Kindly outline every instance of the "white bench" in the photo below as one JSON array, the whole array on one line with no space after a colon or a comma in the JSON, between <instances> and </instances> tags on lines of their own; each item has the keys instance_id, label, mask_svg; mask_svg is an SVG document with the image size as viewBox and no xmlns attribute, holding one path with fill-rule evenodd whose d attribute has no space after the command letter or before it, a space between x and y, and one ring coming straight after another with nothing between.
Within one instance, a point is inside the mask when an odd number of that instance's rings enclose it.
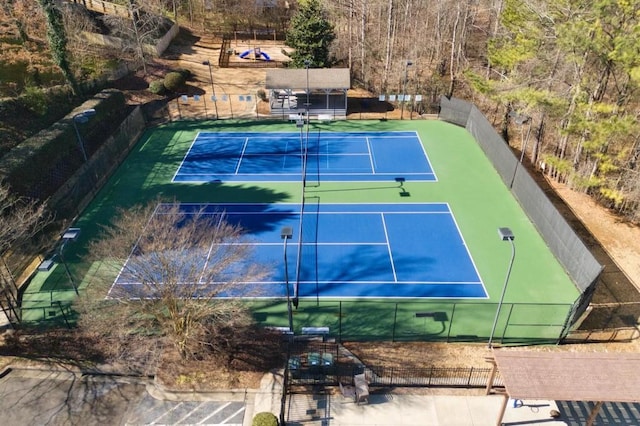
<instances>
[{"instance_id":1,"label":"white bench","mask_svg":"<svg viewBox=\"0 0 640 426\"><path fill-rule=\"evenodd\" d=\"M329 327L302 327L300 332L304 335L328 335L329 333Z\"/></svg>"},{"instance_id":2,"label":"white bench","mask_svg":"<svg viewBox=\"0 0 640 426\"><path fill-rule=\"evenodd\" d=\"M318 120L321 122L331 122L333 118L332 115L328 114L319 114L318 116Z\"/></svg>"},{"instance_id":3,"label":"white bench","mask_svg":"<svg viewBox=\"0 0 640 426\"><path fill-rule=\"evenodd\" d=\"M266 329L283 334L284 335L291 335L295 334L291 331L289 327L277 327L273 326L275 327L266 327Z\"/></svg>"},{"instance_id":4,"label":"white bench","mask_svg":"<svg viewBox=\"0 0 640 426\"><path fill-rule=\"evenodd\" d=\"M289 121L294 121L303 120L305 116L305 114L303 113L297 113L293 114L289 114Z\"/></svg>"}]
</instances>

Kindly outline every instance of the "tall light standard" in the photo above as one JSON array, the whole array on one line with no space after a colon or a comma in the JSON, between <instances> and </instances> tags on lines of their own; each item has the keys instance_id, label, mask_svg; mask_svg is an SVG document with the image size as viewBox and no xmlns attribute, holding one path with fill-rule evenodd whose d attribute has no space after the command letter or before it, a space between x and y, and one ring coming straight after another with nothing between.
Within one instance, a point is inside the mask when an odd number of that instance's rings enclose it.
<instances>
[{"instance_id":1,"label":"tall light standard","mask_svg":"<svg viewBox=\"0 0 640 426\"><path fill-rule=\"evenodd\" d=\"M209 69L210 77L210 81L212 89L212 94L214 102L215 111L216 115L216 119L218 119L217 99L216 98L213 76L211 62L208 60L202 62L203 65L207 65Z\"/></svg>"},{"instance_id":2,"label":"tall light standard","mask_svg":"<svg viewBox=\"0 0 640 426\"><path fill-rule=\"evenodd\" d=\"M96 109L88 109L74 115L72 121L76 134L77 140L79 145L85 162L86 162L88 158L85 149L83 140L81 136L77 125L78 123L83 124L88 122L89 118L96 115Z\"/></svg>"},{"instance_id":3,"label":"tall light standard","mask_svg":"<svg viewBox=\"0 0 640 426\"><path fill-rule=\"evenodd\" d=\"M403 118L404 109L404 105L406 98L406 86L408 78L408 67L412 65L413 65L413 61L407 60L405 64L404 77L402 92L403 100L402 98L401 109L401 121Z\"/></svg>"},{"instance_id":4,"label":"tall light standard","mask_svg":"<svg viewBox=\"0 0 640 426\"><path fill-rule=\"evenodd\" d=\"M304 149L302 153L303 161L303 168L302 173L303 183L303 187L306 187L306 170L307 152L309 145L309 141L310 119L309 115L310 109L310 99L309 76L309 70L311 63L311 61L307 59L304 63L306 70L306 101L305 105L306 125L306 133L305 144ZM297 308L297 299L295 299L294 302Z\"/></svg>"},{"instance_id":5,"label":"tall light standard","mask_svg":"<svg viewBox=\"0 0 640 426\"><path fill-rule=\"evenodd\" d=\"M293 322L291 301L289 284L288 273L287 248L287 240L292 238L292 227L286 226L281 228L281 237L284 241L284 265L285 277L286 291L287 303L289 330L293 333Z\"/></svg>"},{"instance_id":6,"label":"tall light standard","mask_svg":"<svg viewBox=\"0 0 640 426\"><path fill-rule=\"evenodd\" d=\"M522 164L524 157L531 127L531 117L526 115L519 114L514 111L510 111L509 116L513 118L515 123L520 126L521 153L519 161L515 166L513 175L510 183L509 188L512 188L514 183L517 172L520 164ZM524 136L524 131L523 131L525 123L529 123L529 126L526 139Z\"/></svg>"},{"instance_id":7,"label":"tall light standard","mask_svg":"<svg viewBox=\"0 0 640 426\"><path fill-rule=\"evenodd\" d=\"M73 278L69 268L64 259L63 252L65 247L68 242L77 240L80 234L80 228L68 228L63 234L61 238L62 242L61 243L58 251L58 255L68 277L77 295L79 294L77 286Z\"/></svg>"},{"instance_id":8,"label":"tall light standard","mask_svg":"<svg viewBox=\"0 0 640 426\"><path fill-rule=\"evenodd\" d=\"M497 309L488 343L488 347L492 349L492 343L499 316L504 299L509 279L514 261L515 257L515 246L514 241L515 237L510 228L504 227L498 229L498 233L502 241L509 241L511 244L512 252L510 261Z\"/></svg>"},{"instance_id":9,"label":"tall light standard","mask_svg":"<svg viewBox=\"0 0 640 426\"><path fill-rule=\"evenodd\" d=\"M310 96L309 89L309 68L311 64L311 61L307 59L308 60L304 60L304 63L306 71L306 96L305 111L307 119L307 125L309 122L309 117L310 99L309 101Z\"/></svg>"}]
</instances>

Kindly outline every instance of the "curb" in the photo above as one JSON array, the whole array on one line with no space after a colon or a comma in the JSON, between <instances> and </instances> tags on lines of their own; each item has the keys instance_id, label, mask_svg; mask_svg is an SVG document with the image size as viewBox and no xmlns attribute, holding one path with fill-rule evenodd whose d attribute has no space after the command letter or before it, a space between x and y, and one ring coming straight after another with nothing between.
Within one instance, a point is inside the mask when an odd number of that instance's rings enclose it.
<instances>
[{"instance_id":1,"label":"curb","mask_svg":"<svg viewBox=\"0 0 640 426\"><path fill-rule=\"evenodd\" d=\"M163 384L159 383L157 377L154 377L153 381L147 385L147 391L153 398L161 400L180 401L247 401L248 398L256 395L260 391L257 389L242 388L236 389L224 389L207 391L183 390L178 390L167 388Z\"/></svg>"}]
</instances>

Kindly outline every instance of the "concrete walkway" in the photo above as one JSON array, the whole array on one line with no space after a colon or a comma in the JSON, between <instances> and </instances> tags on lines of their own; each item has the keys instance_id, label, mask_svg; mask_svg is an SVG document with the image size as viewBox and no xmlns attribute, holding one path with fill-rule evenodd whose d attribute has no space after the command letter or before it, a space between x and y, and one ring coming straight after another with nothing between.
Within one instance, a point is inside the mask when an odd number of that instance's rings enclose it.
<instances>
[{"instance_id":1,"label":"concrete walkway","mask_svg":"<svg viewBox=\"0 0 640 426\"><path fill-rule=\"evenodd\" d=\"M368 404L359 405L339 395L299 395L293 395L288 406L288 425L357 426L422 426L426 425L441 426L495 426L503 400L502 396L476 396L389 394L380 394L372 395ZM511 400L503 419L504 424L521 425L543 423L548 426L568 424L551 418L550 411L558 408L554 401L524 401L515 408Z\"/></svg>"},{"instance_id":2,"label":"concrete walkway","mask_svg":"<svg viewBox=\"0 0 640 426\"><path fill-rule=\"evenodd\" d=\"M289 426L313 425L330 426L495 426L504 400L502 396L494 395L485 396L482 389L437 389L415 389L415 394L406 388L405 393L400 394L393 392L370 394L369 404L355 404L352 398L347 398L338 393L294 394L287 398L285 417ZM550 415L551 410L559 410L555 401L516 401L510 400L502 422L507 425L524 425L542 423L546 426L567 425L564 421L554 420ZM244 425L250 426L254 414L267 410L279 416L283 381L282 371L275 371L264 376L259 390L246 400L247 406Z\"/></svg>"}]
</instances>

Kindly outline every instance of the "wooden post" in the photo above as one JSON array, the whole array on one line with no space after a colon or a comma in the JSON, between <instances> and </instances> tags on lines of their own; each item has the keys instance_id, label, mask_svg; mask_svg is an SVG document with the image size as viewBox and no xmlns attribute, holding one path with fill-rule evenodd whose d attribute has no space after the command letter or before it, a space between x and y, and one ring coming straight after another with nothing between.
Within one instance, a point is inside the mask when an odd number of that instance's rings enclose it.
<instances>
[{"instance_id":1,"label":"wooden post","mask_svg":"<svg viewBox=\"0 0 640 426\"><path fill-rule=\"evenodd\" d=\"M592 426L596 418L603 403L602 401L598 401L594 406L587 420L586 421L585 426Z\"/></svg>"},{"instance_id":2,"label":"wooden post","mask_svg":"<svg viewBox=\"0 0 640 426\"><path fill-rule=\"evenodd\" d=\"M496 424L496 426L500 426L502 425L502 421L506 410L506 408L509 398L508 394L504 394L503 396L503 400L499 413Z\"/></svg>"},{"instance_id":3,"label":"wooden post","mask_svg":"<svg viewBox=\"0 0 640 426\"><path fill-rule=\"evenodd\" d=\"M497 365L494 358L485 358L485 361L491 363L492 365L492 369L487 384L485 391L485 395L489 395L490 394L493 387L494 380L497 372Z\"/></svg>"}]
</instances>

